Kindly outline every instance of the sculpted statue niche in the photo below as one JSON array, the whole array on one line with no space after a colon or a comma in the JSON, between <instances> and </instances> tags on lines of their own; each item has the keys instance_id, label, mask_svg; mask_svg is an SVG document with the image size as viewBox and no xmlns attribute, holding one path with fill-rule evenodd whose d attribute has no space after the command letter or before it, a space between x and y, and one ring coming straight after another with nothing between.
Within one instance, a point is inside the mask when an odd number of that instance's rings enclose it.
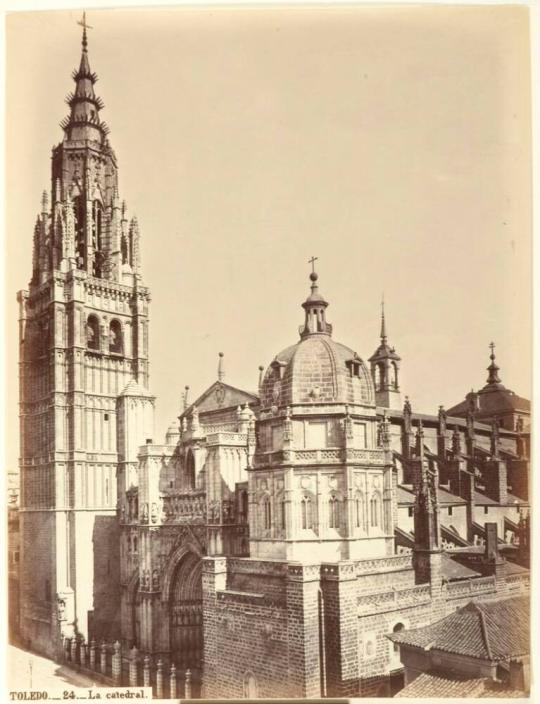
<instances>
[{"instance_id":1,"label":"sculpted statue niche","mask_svg":"<svg viewBox=\"0 0 540 704\"><path fill-rule=\"evenodd\" d=\"M122 354L123 350L123 346L121 326L120 322L117 320L113 320L110 325L109 334L109 351L116 354Z\"/></svg>"},{"instance_id":2,"label":"sculpted statue niche","mask_svg":"<svg viewBox=\"0 0 540 704\"><path fill-rule=\"evenodd\" d=\"M90 315L87 320L86 329L86 342L89 349L95 350L99 350L99 324L96 316Z\"/></svg>"}]
</instances>

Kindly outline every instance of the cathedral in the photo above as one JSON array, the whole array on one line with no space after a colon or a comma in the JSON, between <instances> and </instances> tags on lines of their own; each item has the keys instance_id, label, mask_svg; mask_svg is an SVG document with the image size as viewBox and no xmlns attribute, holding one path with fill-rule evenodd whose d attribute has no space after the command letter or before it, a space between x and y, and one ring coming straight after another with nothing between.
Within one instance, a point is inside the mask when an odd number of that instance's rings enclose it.
<instances>
[{"instance_id":1,"label":"cathedral","mask_svg":"<svg viewBox=\"0 0 540 704\"><path fill-rule=\"evenodd\" d=\"M432 626L473 600L522 599L528 594L530 403L502 385L493 344L485 384L452 407L429 414L417 412L400 388L401 358L389 341L383 309L380 340L367 360L335 338L313 258L298 334L260 370L257 392L240 389L226 381L224 355L218 355L216 381L191 402L187 386L182 407L162 443L154 440L154 397L149 388L148 325L150 295L141 275L138 224L118 192L118 167L90 66L85 25L80 64L76 71L61 143L52 150L50 191L44 194L35 226L32 275L28 290L18 292L20 315L20 634L30 648L58 659L66 652L84 668L89 648L101 643L103 681L138 683L141 666L146 681L164 695L173 696L173 679L163 684L163 672L175 672L194 698L391 696L412 677L399 655L408 642L394 634ZM114 661L109 675L105 649L114 643Z\"/></svg>"}]
</instances>

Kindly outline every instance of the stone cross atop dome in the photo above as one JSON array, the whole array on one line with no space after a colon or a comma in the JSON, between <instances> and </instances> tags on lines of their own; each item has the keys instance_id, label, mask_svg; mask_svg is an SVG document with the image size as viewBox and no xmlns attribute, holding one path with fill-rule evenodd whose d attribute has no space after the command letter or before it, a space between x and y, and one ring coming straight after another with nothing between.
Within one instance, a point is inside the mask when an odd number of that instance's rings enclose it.
<instances>
[{"instance_id":1,"label":"stone cross atop dome","mask_svg":"<svg viewBox=\"0 0 540 704\"><path fill-rule=\"evenodd\" d=\"M332 326L326 322L325 311L329 304L320 293L318 287L318 275L315 269L315 262L319 258L313 257L308 261L312 266L312 272L310 273L311 287L311 293L302 305L305 311L305 324L301 326L299 331L302 339L310 335L317 334L321 334L332 335Z\"/></svg>"},{"instance_id":2,"label":"stone cross atop dome","mask_svg":"<svg viewBox=\"0 0 540 704\"><path fill-rule=\"evenodd\" d=\"M501 385L501 380L498 374L500 369L494 360L496 359L494 349L495 351L495 345L492 341L489 346L491 351L490 358L491 362L487 369L488 373L487 385Z\"/></svg>"}]
</instances>

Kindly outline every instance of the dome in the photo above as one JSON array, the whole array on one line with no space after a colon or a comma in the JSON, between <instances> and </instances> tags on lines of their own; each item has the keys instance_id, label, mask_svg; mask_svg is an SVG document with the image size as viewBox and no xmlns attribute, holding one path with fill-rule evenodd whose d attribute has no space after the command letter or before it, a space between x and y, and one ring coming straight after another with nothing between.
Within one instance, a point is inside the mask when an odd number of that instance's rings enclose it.
<instances>
[{"instance_id":1,"label":"dome","mask_svg":"<svg viewBox=\"0 0 540 704\"><path fill-rule=\"evenodd\" d=\"M371 377L363 360L351 349L332 340L331 336L324 334L312 334L301 339L297 344L287 348L277 355L265 373L261 391L261 401L262 407L315 403L333 403L374 404L374 394Z\"/></svg>"},{"instance_id":2,"label":"dome","mask_svg":"<svg viewBox=\"0 0 540 704\"><path fill-rule=\"evenodd\" d=\"M332 340L332 327L326 320L326 310L328 303L320 293L317 284L318 276L314 270L310 275L311 285L311 293L302 305L305 312L305 324L299 328L300 338L298 343L285 349L276 356L267 370L262 381L260 392L262 408L297 404L322 403L374 404L374 390L371 377L365 364L355 351Z\"/></svg>"},{"instance_id":3,"label":"dome","mask_svg":"<svg viewBox=\"0 0 540 704\"><path fill-rule=\"evenodd\" d=\"M168 445L177 444L177 442L180 437L180 432L179 423L178 419L174 419L170 425L167 430L165 438L165 444Z\"/></svg>"}]
</instances>

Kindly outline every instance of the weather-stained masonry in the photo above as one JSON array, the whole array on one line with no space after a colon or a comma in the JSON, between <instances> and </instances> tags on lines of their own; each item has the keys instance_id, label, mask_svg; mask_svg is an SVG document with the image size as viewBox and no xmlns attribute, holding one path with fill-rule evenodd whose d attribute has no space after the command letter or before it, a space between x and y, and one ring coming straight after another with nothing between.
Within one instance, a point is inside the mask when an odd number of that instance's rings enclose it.
<instances>
[{"instance_id":1,"label":"weather-stained masonry","mask_svg":"<svg viewBox=\"0 0 540 704\"><path fill-rule=\"evenodd\" d=\"M503 386L492 345L487 383L448 411L417 413L401 388L401 358L390 344L383 307L380 340L370 358L339 342L327 316L329 304L320 291L314 256L299 333L283 351L270 350L255 394L226 382L224 355L219 355L216 381L191 402L186 388L183 404L162 442L154 440L154 398L149 388L148 329L150 295L142 280L138 224L119 197L118 169L89 62L86 23L83 19L82 54L60 143L53 149L51 181L35 225L32 277L27 291L18 292L20 311L21 532L20 631L28 646L58 658L65 656L116 685L149 683L163 696L257 697L386 696L399 691L411 676L400 658L397 633L431 626L469 602L528 594L530 404Z\"/></svg>"}]
</instances>

